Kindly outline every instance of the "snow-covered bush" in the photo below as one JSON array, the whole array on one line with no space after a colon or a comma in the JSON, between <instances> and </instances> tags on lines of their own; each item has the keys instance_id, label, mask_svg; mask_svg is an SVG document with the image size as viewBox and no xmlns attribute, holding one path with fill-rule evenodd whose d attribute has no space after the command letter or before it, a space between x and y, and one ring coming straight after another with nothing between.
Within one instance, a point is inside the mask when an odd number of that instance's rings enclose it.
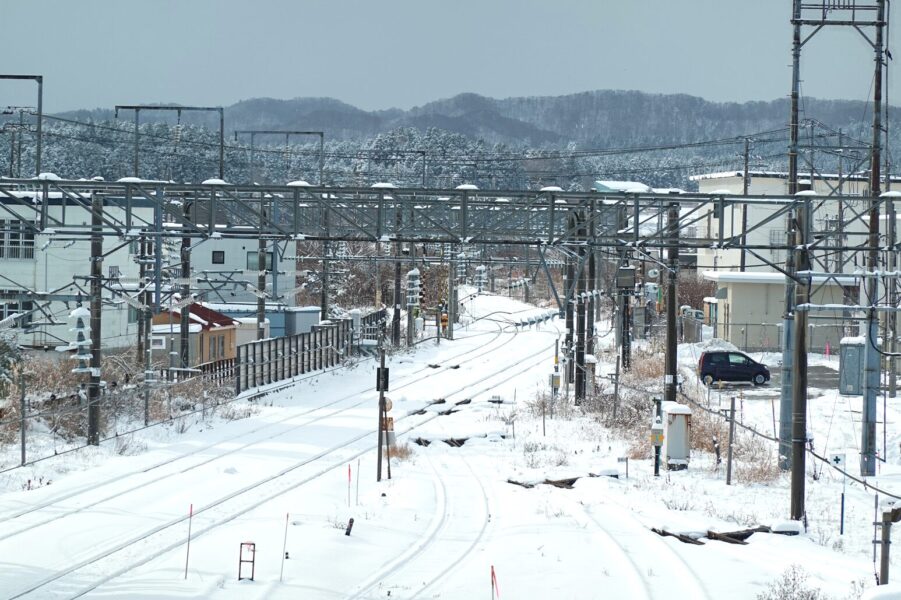
<instances>
[{"instance_id":1,"label":"snow-covered bush","mask_svg":"<svg viewBox=\"0 0 901 600\"><path fill-rule=\"evenodd\" d=\"M757 596L757 600L826 600L824 596L819 589L807 586L808 573L796 563L784 571L780 579L771 583L768 589Z\"/></svg>"}]
</instances>

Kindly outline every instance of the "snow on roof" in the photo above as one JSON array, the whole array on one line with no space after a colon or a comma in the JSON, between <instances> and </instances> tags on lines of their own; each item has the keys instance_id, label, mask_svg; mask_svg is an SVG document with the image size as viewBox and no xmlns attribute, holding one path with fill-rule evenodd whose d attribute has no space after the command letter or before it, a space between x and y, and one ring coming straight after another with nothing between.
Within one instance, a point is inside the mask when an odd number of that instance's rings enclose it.
<instances>
[{"instance_id":1,"label":"snow on roof","mask_svg":"<svg viewBox=\"0 0 901 600\"><path fill-rule=\"evenodd\" d=\"M600 180L595 183L612 190L620 192L645 193L652 192L652 188L645 184L639 182L627 181L605 180Z\"/></svg>"},{"instance_id":2,"label":"snow on roof","mask_svg":"<svg viewBox=\"0 0 901 600\"><path fill-rule=\"evenodd\" d=\"M689 177L689 181L697 181L713 179L743 178L743 171L734 171L717 172L694 175ZM773 178L788 179L788 173L777 171L753 170L748 172L749 177L766 178ZM855 174L843 174L842 177L846 179L867 181L868 176L865 172ZM826 179L830 180L839 178L838 173L825 173L819 175L817 179L819 181ZM901 177L893 176L892 181L901 181Z\"/></svg>"},{"instance_id":3,"label":"snow on roof","mask_svg":"<svg viewBox=\"0 0 901 600\"><path fill-rule=\"evenodd\" d=\"M286 185L292 187L312 187L311 184L306 181L302 180L295 180L297 181L292 181L287 183Z\"/></svg>"},{"instance_id":4,"label":"snow on roof","mask_svg":"<svg viewBox=\"0 0 901 600\"><path fill-rule=\"evenodd\" d=\"M256 317L239 317L234 320L241 325L251 325L255 327L257 323ZM268 318L264 319L264 323L269 323L269 319Z\"/></svg>"},{"instance_id":5,"label":"snow on roof","mask_svg":"<svg viewBox=\"0 0 901 600\"><path fill-rule=\"evenodd\" d=\"M201 302L199 305L221 313L230 312L257 312L257 303L219 303ZM270 311L283 311L287 308L281 304L265 303L265 310ZM317 306L316 310L320 310Z\"/></svg>"},{"instance_id":6,"label":"snow on roof","mask_svg":"<svg viewBox=\"0 0 901 600\"><path fill-rule=\"evenodd\" d=\"M704 297L702 302L713 304L717 304L719 300L715 297Z\"/></svg>"},{"instance_id":7,"label":"snow on roof","mask_svg":"<svg viewBox=\"0 0 901 600\"><path fill-rule=\"evenodd\" d=\"M211 179L207 179L202 182L203 185L230 185L225 181L221 179L217 178L209 178Z\"/></svg>"},{"instance_id":8,"label":"snow on roof","mask_svg":"<svg viewBox=\"0 0 901 600\"><path fill-rule=\"evenodd\" d=\"M463 184L456 186L455 190L456 189L459 190L478 190L478 187L472 184Z\"/></svg>"},{"instance_id":9,"label":"snow on roof","mask_svg":"<svg viewBox=\"0 0 901 600\"><path fill-rule=\"evenodd\" d=\"M688 406L671 401L665 401L661 404L663 413L668 414L674 414L691 415L691 410Z\"/></svg>"},{"instance_id":10,"label":"snow on roof","mask_svg":"<svg viewBox=\"0 0 901 600\"><path fill-rule=\"evenodd\" d=\"M152 326L152 333L170 333L175 334L180 333L181 327L179 323L167 323L163 324L156 324ZM202 331L202 326L199 324L191 323L188 327L189 333L198 333Z\"/></svg>"},{"instance_id":11,"label":"snow on roof","mask_svg":"<svg viewBox=\"0 0 901 600\"><path fill-rule=\"evenodd\" d=\"M545 186L540 189L541 192L561 192L563 191L561 187L557 186Z\"/></svg>"},{"instance_id":12,"label":"snow on roof","mask_svg":"<svg viewBox=\"0 0 901 600\"><path fill-rule=\"evenodd\" d=\"M707 270L702 273L703 278L711 281L727 283L753 283L776 284L784 283L786 275L778 272L756 271L717 271ZM829 285L853 285L856 281L854 277L850 276L841 276L827 277L823 275L813 275L812 280L817 283L821 283Z\"/></svg>"}]
</instances>

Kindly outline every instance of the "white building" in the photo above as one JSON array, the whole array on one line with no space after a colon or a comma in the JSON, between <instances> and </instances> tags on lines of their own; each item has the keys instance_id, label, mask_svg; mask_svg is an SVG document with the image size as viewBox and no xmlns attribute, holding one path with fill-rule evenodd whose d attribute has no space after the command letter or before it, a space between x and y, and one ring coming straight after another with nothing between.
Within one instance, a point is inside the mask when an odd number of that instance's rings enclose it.
<instances>
[{"instance_id":1,"label":"white building","mask_svg":"<svg viewBox=\"0 0 901 600\"><path fill-rule=\"evenodd\" d=\"M53 348L74 341L74 334L68 330L74 325L66 320L80 296L85 307L90 302L90 239L91 213L84 207L59 193L50 193L48 198L41 199L38 192L17 192L14 198L0 196L0 319L41 308L14 322L19 343L24 346ZM131 346L136 342L137 313L112 292L104 290L101 333L103 348L117 348ZM104 235L102 271L104 277L138 278L139 268L135 260L138 245L115 235ZM153 208L146 202L132 201L130 215L144 223L152 223ZM125 221L126 211L111 199L104 205L104 213L113 221ZM47 223L58 226L37 234L32 227L42 206L46 207ZM40 294L49 292L69 296L68 302L43 299ZM30 292L39 292L34 296L23 297ZM105 232L110 233L112 229L105 226Z\"/></svg>"},{"instance_id":2,"label":"white building","mask_svg":"<svg viewBox=\"0 0 901 600\"><path fill-rule=\"evenodd\" d=\"M868 229L868 220L853 215L865 214L867 201L863 197L868 191L868 182L858 177L841 183L837 175L827 175L812 184L806 179L799 179L799 190L812 190L824 198L823 206L816 211L812 225L814 235L831 233L830 239L835 240L834 232L842 230L845 245L853 245L855 236L865 235ZM728 206L723 211L723 235L727 237L741 235L744 223L748 224L746 239L747 245L787 245L786 218L781 216L762 226L757 226L784 206L784 202L774 202L771 206L758 199L752 203ZM743 195L744 179L741 170L698 175L690 178L698 184L700 194ZM787 173L750 171L747 194L754 196L786 196L788 192ZM739 270L742 250L702 248L698 250L697 268L699 273L705 270ZM706 208L702 219L695 223L688 237L717 239L720 226L720 217L712 205ZM773 267L746 251L745 262L747 271L774 271ZM767 260L780 264L786 261L785 250L755 250ZM853 261L840 270L837 263L819 266L818 270L849 272L856 266ZM825 198L838 190L844 195ZM824 250L833 241L827 241L819 247Z\"/></svg>"},{"instance_id":3,"label":"white building","mask_svg":"<svg viewBox=\"0 0 901 600\"><path fill-rule=\"evenodd\" d=\"M204 300L214 303L256 303L259 266L259 244L257 239L242 239L223 237L213 237L195 244L191 252L192 275L197 279L194 285ZM279 302L288 306L295 306L295 296L292 292L297 286L296 241L267 241L267 256L265 264L267 272L266 302ZM273 281L277 292L277 298L272 297Z\"/></svg>"}]
</instances>

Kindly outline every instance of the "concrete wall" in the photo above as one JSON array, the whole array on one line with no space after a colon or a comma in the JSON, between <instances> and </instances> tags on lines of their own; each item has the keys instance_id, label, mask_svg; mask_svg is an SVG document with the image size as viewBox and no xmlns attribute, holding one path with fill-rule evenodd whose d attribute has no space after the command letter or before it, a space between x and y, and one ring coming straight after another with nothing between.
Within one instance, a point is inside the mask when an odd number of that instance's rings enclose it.
<instances>
[{"instance_id":1,"label":"concrete wall","mask_svg":"<svg viewBox=\"0 0 901 600\"><path fill-rule=\"evenodd\" d=\"M192 270L195 276L204 274L209 281L198 281L197 285L206 301L217 303L255 303L258 297L240 282L247 282L256 287L258 282L257 272L259 266L254 258L258 250L258 241L251 239L232 239L218 238L208 240L197 246L192 252ZM276 276L278 293L287 306L293 306L295 295L286 293L297 287L296 261L279 258L275 267L280 273ZM296 256L296 242L279 241L278 246L278 256ZM270 272L267 276L267 289L271 291L273 277ZM273 242L269 241L268 252L273 253ZM252 253L252 264L248 263L248 253ZM213 262L221 259L222 263Z\"/></svg>"},{"instance_id":2,"label":"concrete wall","mask_svg":"<svg viewBox=\"0 0 901 600\"><path fill-rule=\"evenodd\" d=\"M851 211L860 212L864 201L854 197L862 193L867 187L863 182L846 182L844 192L852 197L842 198L845 222L842 230L848 234L866 233L869 224L862 219L851 219ZM710 269L725 270L738 270L741 251L732 249L720 250L700 247L697 253L697 269L701 271ZM748 233L747 240L750 245L786 244L786 217L780 216L769 223ZM749 189L749 195L788 195L787 178L756 176L751 175ZM701 193L713 193L720 190L728 190L733 195L741 195L743 182L740 176L696 179ZM822 230L837 222L838 208L838 199L834 197L826 200L824 207L815 213L813 226L815 230ZM723 231L726 236L741 234L742 228L742 207L725 208L723 219ZM761 222L779 209L777 205L770 207L759 202L748 206L747 220L749 228ZM697 223L698 235L714 238L718 236L720 220L713 216L713 208L709 207L706 218ZM746 271L772 271L773 269L754 256L746 253ZM763 257L778 264L784 263L786 259L785 250L757 250ZM837 184L837 180L816 180L814 190L822 196L827 196ZM837 265L827 265L828 270L837 270ZM846 267L845 271L851 271L852 267Z\"/></svg>"},{"instance_id":3,"label":"concrete wall","mask_svg":"<svg viewBox=\"0 0 901 600\"><path fill-rule=\"evenodd\" d=\"M727 282L718 285L726 290L726 298L718 300L718 318L715 336L727 340L741 349L749 351L774 351L780 349L784 301L784 284ZM838 348L840 339L845 335L841 320L832 318L831 313L818 313L829 318L810 318L808 329L808 350L815 352L823 352L827 341L833 350ZM844 301L841 288L835 285L814 286L810 301L815 304L840 304Z\"/></svg>"},{"instance_id":4,"label":"concrete wall","mask_svg":"<svg viewBox=\"0 0 901 600\"><path fill-rule=\"evenodd\" d=\"M90 275L90 240L79 233L78 241L72 241L72 235L37 233L32 242L12 252L7 240L3 251L2 266L3 275L20 284L21 288L7 281L0 282L0 291L13 292L23 289L42 291L53 291L77 280L85 292L83 305L87 306L89 285L85 278ZM130 323L128 306L105 290L101 331L102 347L107 349L129 347L136 343L137 323ZM75 325L66 319L75 305L71 302L68 308L61 302L52 302L48 309L55 319L63 322L59 325L42 325L31 333L22 332L19 338L21 344L36 347L63 345L74 339L74 334L68 330ZM117 236L104 236L104 251L111 253L103 259L102 273L106 277L117 271L122 277L137 278L139 270L131 250L137 250L131 243L111 252L114 247L123 243ZM48 209L48 217L79 228L90 225L90 214L84 209L71 205L63 206L61 199L52 199ZM7 293L7 300L0 301L0 317L16 312L17 307ZM133 207L133 216L152 222L152 209ZM124 219L124 211L114 206L106 206L105 211L116 219ZM71 287L58 293L77 295L78 289ZM36 314L33 321L47 321L46 317ZM0 217L7 220L12 217L5 213ZM23 216L28 212L18 210Z\"/></svg>"}]
</instances>

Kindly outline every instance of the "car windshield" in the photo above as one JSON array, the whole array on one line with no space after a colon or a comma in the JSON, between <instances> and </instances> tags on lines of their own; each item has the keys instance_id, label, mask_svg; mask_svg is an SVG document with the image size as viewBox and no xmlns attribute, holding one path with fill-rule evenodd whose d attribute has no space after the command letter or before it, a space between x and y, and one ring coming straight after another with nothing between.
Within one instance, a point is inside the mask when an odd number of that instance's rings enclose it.
<instances>
[{"instance_id":1,"label":"car windshield","mask_svg":"<svg viewBox=\"0 0 901 600\"><path fill-rule=\"evenodd\" d=\"M742 355L738 354L729 354L729 360L731 364L742 365L746 365L751 364L751 360Z\"/></svg>"}]
</instances>

